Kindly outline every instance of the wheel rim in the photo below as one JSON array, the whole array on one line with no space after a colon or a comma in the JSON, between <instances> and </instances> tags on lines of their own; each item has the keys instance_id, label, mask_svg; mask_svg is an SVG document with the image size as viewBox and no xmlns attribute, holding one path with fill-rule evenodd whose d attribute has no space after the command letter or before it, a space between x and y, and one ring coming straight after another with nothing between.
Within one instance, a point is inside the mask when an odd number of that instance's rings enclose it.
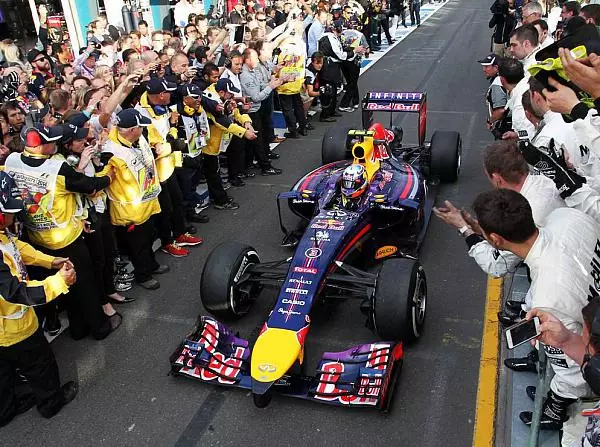
<instances>
[{"instance_id":1,"label":"wheel rim","mask_svg":"<svg viewBox=\"0 0 600 447\"><path fill-rule=\"evenodd\" d=\"M427 292L424 278L420 270L418 270L415 288L412 300L412 327L415 337L420 337L420 330L424 323L426 311Z\"/></svg>"}]
</instances>

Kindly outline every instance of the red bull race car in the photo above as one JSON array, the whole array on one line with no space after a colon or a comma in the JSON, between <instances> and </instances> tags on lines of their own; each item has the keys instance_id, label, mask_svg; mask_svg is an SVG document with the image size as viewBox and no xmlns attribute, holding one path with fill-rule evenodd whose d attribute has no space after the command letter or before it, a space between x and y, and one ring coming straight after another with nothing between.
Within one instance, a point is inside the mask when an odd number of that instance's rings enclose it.
<instances>
[{"instance_id":1,"label":"red bull race car","mask_svg":"<svg viewBox=\"0 0 600 447\"><path fill-rule=\"evenodd\" d=\"M436 131L430 142L425 142L426 94L419 92L369 92L362 101L364 130L332 126L324 137L322 147L323 165L302 177L290 191L279 194L277 203L285 245L296 247L292 258L262 263L256 250L247 244L227 242L216 247L206 260L201 279L200 290L203 306L213 315L200 317L195 328L182 342L171 356L171 372L215 384L251 390L256 406L265 407L275 393L336 405L387 409L403 359L403 343L419 339L424 327L427 299L426 273L418 260L418 251L426 231L439 181L456 181L460 169L461 137L457 132ZM367 323L381 340L358 345L341 352L324 352L314 375L303 375L304 353L313 313L319 301L357 299ZM246 314L264 287L275 287L280 290L276 303L253 346L220 321L239 318ZM388 129L373 121L374 111L418 113L418 144L411 146L402 144L403 131L390 125ZM302 223L300 230L290 231L284 226L280 205L285 202Z\"/></svg>"}]
</instances>

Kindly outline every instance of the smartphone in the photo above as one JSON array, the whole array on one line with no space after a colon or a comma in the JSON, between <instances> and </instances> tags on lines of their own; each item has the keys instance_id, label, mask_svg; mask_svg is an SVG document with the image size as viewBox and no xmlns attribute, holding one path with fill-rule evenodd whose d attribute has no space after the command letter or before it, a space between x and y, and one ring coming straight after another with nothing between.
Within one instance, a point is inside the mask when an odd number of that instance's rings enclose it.
<instances>
[{"instance_id":1,"label":"smartphone","mask_svg":"<svg viewBox=\"0 0 600 447\"><path fill-rule=\"evenodd\" d=\"M521 322L508 328L505 333L507 342L508 348L512 349L536 337L540 334L539 328L540 322L538 317L534 317L533 319Z\"/></svg>"}]
</instances>

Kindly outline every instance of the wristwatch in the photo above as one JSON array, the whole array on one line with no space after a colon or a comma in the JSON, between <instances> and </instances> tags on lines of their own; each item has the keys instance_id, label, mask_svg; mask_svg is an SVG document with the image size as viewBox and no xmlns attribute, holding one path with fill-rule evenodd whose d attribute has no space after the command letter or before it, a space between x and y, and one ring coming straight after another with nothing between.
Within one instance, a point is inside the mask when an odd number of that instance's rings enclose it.
<instances>
[{"instance_id":1,"label":"wristwatch","mask_svg":"<svg viewBox=\"0 0 600 447\"><path fill-rule=\"evenodd\" d=\"M458 229L459 234L464 237L467 232L471 230L472 231L471 227L469 225L465 225Z\"/></svg>"}]
</instances>

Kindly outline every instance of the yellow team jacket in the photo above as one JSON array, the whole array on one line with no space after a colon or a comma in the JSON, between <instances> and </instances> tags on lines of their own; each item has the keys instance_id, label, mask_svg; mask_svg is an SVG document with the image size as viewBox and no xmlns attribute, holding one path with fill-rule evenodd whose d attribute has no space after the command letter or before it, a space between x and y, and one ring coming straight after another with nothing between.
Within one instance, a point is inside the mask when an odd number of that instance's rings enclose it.
<instances>
[{"instance_id":1,"label":"yellow team jacket","mask_svg":"<svg viewBox=\"0 0 600 447\"><path fill-rule=\"evenodd\" d=\"M127 226L132 224L140 225L147 221L151 216L160 212L161 210L157 196L150 200L142 201L141 199L144 194L135 173L131 171L127 164L124 160L113 155L109 160L104 172L111 166L115 168L115 177L107 189L107 193L110 199L110 214L112 225ZM108 139L117 144L128 148L132 146L130 142L120 137L115 126L110 133ZM152 179L153 184L148 187L157 188L160 193L160 187L157 176Z\"/></svg>"},{"instance_id":2,"label":"yellow team jacket","mask_svg":"<svg viewBox=\"0 0 600 447\"><path fill-rule=\"evenodd\" d=\"M221 144L222 140L230 138L231 134L236 136L242 138L246 130L243 126L248 122L252 121L249 115L245 114L241 114L237 108L235 108L233 114L234 121L227 127L225 127L219 123L211 113L207 111L207 115L210 123L210 137L206 146L202 148L203 153L210 155L218 155L220 152ZM215 89L215 84L211 84L203 93L209 98L222 103Z\"/></svg>"},{"instance_id":3,"label":"yellow team jacket","mask_svg":"<svg viewBox=\"0 0 600 447\"><path fill-rule=\"evenodd\" d=\"M53 257L36 250L28 244L8 235L4 232L0 232L0 249L2 253L2 263L0 263L0 346L11 346L31 336L38 329L38 320L35 312L31 306L44 304L51 301L61 294L68 293L68 286L58 272L42 281L32 281L27 278L25 265L33 265L50 269Z\"/></svg>"},{"instance_id":4,"label":"yellow team jacket","mask_svg":"<svg viewBox=\"0 0 600 447\"><path fill-rule=\"evenodd\" d=\"M62 156L53 156L38 168L28 167L18 160L20 154L14 153L7 159L4 170L15 179L16 183L24 198L26 216L40 217L55 221L58 227L46 229L33 228L26 223L30 240L34 244L54 250L63 248L71 244L80 236L83 231L86 214L82 207L80 195L66 189L64 176L56 175L54 184L50 175L47 185L47 190L45 194L26 191L28 182L40 175L40 171L50 172L59 168L49 166L58 166L63 162ZM15 166L10 162L10 157L14 157L15 161L23 164ZM34 158L41 158L31 154L29 155ZM46 200L52 197L52 202Z\"/></svg>"}]
</instances>

